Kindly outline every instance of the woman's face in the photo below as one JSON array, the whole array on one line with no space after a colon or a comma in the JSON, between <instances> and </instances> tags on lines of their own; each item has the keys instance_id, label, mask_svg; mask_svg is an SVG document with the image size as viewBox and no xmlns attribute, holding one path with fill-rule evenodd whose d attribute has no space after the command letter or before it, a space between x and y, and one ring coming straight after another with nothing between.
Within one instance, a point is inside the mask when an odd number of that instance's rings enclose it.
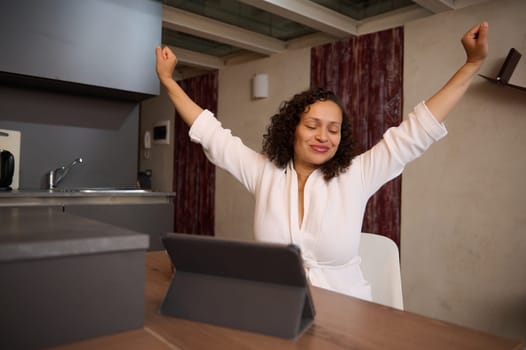
<instances>
[{"instance_id":1,"label":"woman's face","mask_svg":"<svg viewBox=\"0 0 526 350\"><path fill-rule=\"evenodd\" d=\"M334 101L317 101L308 107L301 116L300 121L296 127L294 142L294 165L313 169L317 168L332 158L335 154L338 148L341 138L342 114L339 106Z\"/></svg>"}]
</instances>

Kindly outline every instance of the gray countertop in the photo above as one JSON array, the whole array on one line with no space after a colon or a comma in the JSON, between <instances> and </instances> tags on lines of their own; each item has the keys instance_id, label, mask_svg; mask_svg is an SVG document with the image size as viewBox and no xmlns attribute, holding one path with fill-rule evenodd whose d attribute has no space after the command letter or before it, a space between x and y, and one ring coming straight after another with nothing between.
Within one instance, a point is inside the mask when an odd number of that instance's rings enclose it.
<instances>
[{"instance_id":1,"label":"gray countertop","mask_svg":"<svg viewBox=\"0 0 526 350\"><path fill-rule=\"evenodd\" d=\"M169 203L176 194L173 192L160 192L129 189L99 188L91 188L89 189L75 189L43 190L35 189L4 191L0 191L0 207L31 206L60 206L81 204L154 204Z\"/></svg>"},{"instance_id":2,"label":"gray countertop","mask_svg":"<svg viewBox=\"0 0 526 350\"><path fill-rule=\"evenodd\" d=\"M125 189L103 188L88 188L84 189L60 189L56 190L36 189L0 191L0 198L44 197L48 198L57 197L69 197L110 196L127 196L162 197L171 197L175 196L175 192L158 192L145 190Z\"/></svg>"},{"instance_id":3,"label":"gray countertop","mask_svg":"<svg viewBox=\"0 0 526 350\"><path fill-rule=\"evenodd\" d=\"M36 207L34 208L0 208L0 262L84 254L91 254L127 250L147 250L149 243L148 235L66 213L57 208L50 208Z\"/></svg>"}]
</instances>

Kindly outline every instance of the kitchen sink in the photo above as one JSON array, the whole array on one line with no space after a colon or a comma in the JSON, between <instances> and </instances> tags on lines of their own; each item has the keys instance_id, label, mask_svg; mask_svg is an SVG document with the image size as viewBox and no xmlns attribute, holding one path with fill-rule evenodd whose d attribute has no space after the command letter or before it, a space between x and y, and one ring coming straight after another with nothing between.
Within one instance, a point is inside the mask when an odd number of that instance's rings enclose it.
<instances>
[{"instance_id":1,"label":"kitchen sink","mask_svg":"<svg viewBox=\"0 0 526 350\"><path fill-rule=\"evenodd\" d=\"M140 189L80 189L79 192L84 193L147 193L152 191Z\"/></svg>"},{"instance_id":2,"label":"kitchen sink","mask_svg":"<svg viewBox=\"0 0 526 350\"><path fill-rule=\"evenodd\" d=\"M91 187L89 188L64 188L54 189L51 191L58 192L64 192L85 193L142 193L148 193L152 191L150 190L140 189L128 187Z\"/></svg>"}]
</instances>

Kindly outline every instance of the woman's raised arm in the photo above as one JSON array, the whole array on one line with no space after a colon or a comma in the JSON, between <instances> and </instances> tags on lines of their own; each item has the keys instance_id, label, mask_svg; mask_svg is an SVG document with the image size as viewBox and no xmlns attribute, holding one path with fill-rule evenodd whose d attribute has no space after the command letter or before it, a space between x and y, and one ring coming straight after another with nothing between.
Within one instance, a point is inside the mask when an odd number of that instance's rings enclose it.
<instances>
[{"instance_id":1,"label":"woman's raised arm","mask_svg":"<svg viewBox=\"0 0 526 350\"><path fill-rule=\"evenodd\" d=\"M178 113L188 126L191 126L195 120L203 110L203 109L194 102L182 89L173 78L173 73L177 63L177 58L170 48L166 47L162 48L157 46L156 51L156 71L160 81L166 88L170 99L174 105Z\"/></svg>"},{"instance_id":2,"label":"woman's raised arm","mask_svg":"<svg viewBox=\"0 0 526 350\"><path fill-rule=\"evenodd\" d=\"M474 77L480 68L486 57L488 52L487 38L488 30L488 22L483 22L473 27L462 37L462 41L467 57L466 62L438 92L426 101L426 105L439 122L443 122L446 118L449 112L455 107L466 91Z\"/></svg>"}]
</instances>

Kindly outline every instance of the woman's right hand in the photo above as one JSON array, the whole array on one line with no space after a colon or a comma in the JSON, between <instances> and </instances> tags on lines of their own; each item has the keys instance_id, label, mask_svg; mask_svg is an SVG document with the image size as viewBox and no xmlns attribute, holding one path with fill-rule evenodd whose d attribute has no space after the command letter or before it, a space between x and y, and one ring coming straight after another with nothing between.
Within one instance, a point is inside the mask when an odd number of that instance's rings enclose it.
<instances>
[{"instance_id":1,"label":"woman's right hand","mask_svg":"<svg viewBox=\"0 0 526 350\"><path fill-rule=\"evenodd\" d=\"M159 78L162 83L165 84L165 81L173 79L173 73L175 68L177 64L177 57L169 47L161 48L159 45L156 49L156 71Z\"/></svg>"},{"instance_id":2,"label":"woman's right hand","mask_svg":"<svg viewBox=\"0 0 526 350\"><path fill-rule=\"evenodd\" d=\"M488 29L488 23L484 21L470 29L462 38L461 42L464 47L466 53L467 59L467 63L472 63L476 64L480 66L488 55L488 45L487 41Z\"/></svg>"}]
</instances>

